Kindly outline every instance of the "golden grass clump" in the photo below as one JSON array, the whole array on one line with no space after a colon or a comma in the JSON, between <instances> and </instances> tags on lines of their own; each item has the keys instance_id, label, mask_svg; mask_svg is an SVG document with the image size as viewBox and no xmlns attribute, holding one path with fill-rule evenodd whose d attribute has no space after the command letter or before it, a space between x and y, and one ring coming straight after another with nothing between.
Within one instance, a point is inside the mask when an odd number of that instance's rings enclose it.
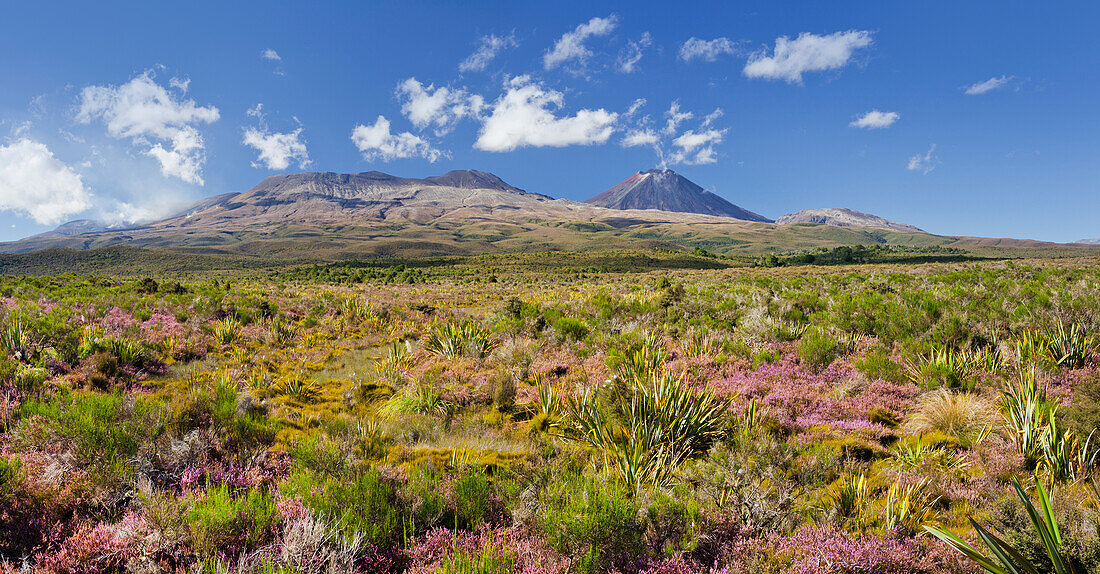
<instances>
[{"instance_id":1,"label":"golden grass clump","mask_svg":"<svg viewBox=\"0 0 1100 574\"><path fill-rule=\"evenodd\" d=\"M988 400L974 393L956 392L941 387L918 398L913 412L903 426L905 432L915 435L938 431L963 439L976 437L986 429L996 424L1001 420L994 404Z\"/></svg>"}]
</instances>

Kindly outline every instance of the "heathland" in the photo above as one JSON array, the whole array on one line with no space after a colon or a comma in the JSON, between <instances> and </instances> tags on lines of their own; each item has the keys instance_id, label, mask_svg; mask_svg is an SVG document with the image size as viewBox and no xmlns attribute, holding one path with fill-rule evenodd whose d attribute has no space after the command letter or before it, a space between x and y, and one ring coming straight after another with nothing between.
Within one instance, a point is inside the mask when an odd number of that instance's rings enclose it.
<instances>
[{"instance_id":1,"label":"heathland","mask_svg":"<svg viewBox=\"0 0 1100 574\"><path fill-rule=\"evenodd\" d=\"M55 572L238 571L242 572L717 573L979 572L1096 572L1100 567L1098 496L1093 468L1100 388L1096 335L1100 327L1100 262L1095 259L1004 259L1005 253L933 247L843 247L737 258L654 250L357 260L289 266L240 255L120 248L4 256L0 303L0 570Z\"/></svg>"}]
</instances>

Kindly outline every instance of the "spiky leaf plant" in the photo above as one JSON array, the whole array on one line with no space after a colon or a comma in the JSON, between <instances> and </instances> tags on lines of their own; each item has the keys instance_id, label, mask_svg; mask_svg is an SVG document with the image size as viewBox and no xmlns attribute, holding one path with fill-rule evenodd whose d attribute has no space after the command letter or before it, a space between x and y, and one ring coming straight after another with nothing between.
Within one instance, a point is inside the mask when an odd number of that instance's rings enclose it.
<instances>
[{"instance_id":1,"label":"spiky leaf plant","mask_svg":"<svg viewBox=\"0 0 1100 574\"><path fill-rule=\"evenodd\" d=\"M721 434L724 426L723 415L730 405L729 401L716 398L705 392L696 394L682 379L662 370L616 386L610 405L605 407L598 399L592 389L584 389L577 400L567 400L566 407L569 421L565 429L565 436L603 451L608 464L613 467L631 491L636 493L644 484L666 484L677 466L685 460L706 451Z\"/></svg>"},{"instance_id":2,"label":"spiky leaf plant","mask_svg":"<svg viewBox=\"0 0 1100 574\"><path fill-rule=\"evenodd\" d=\"M954 549L991 574L1039 574L1049 572L1056 574L1076 574L1073 564L1063 551L1063 539L1054 515L1050 496L1039 479L1035 478L1036 495L1041 507L1038 511L1017 479L1013 479L1012 484L1041 542L1050 565L1036 564L1024 557L1022 553L1004 540L1003 535L999 536L988 530L971 517L970 522L976 532L989 550L990 554L984 554L950 531L933 526L925 526L925 530Z\"/></svg>"}]
</instances>

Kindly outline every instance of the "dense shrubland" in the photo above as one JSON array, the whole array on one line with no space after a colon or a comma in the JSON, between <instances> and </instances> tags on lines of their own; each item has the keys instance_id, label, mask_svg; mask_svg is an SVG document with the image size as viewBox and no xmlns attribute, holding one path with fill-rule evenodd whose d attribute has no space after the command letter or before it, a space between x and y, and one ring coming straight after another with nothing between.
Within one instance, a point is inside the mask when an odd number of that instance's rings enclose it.
<instances>
[{"instance_id":1,"label":"dense shrubland","mask_svg":"<svg viewBox=\"0 0 1100 574\"><path fill-rule=\"evenodd\" d=\"M296 572L671 573L963 572L1100 571L1100 495L1094 473L1100 421L1100 267L1037 262L789 270L699 270L552 280L522 276L430 277L393 269L356 275L354 287L330 285L331 273L305 271L294 281L177 282L70 276L0 278L0 570L49 572L196 571Z\"/></svg>"}]
</instances>

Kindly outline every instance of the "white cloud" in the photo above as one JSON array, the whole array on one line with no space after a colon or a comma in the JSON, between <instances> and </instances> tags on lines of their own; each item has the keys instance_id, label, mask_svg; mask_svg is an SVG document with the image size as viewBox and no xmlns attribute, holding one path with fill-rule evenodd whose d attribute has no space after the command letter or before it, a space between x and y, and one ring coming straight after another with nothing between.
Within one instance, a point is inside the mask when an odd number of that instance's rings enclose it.
<instances>
[{"instance_id":1,"label":"white cloud","mask_svg":"<svg viewBox=\"0 0 1100 574\"><path fill-rule=\"evenodd\" d=\"M590 38L607 35L614 30L617 24L617 18L614 14L606 18L595 17L587 22L576 27L573 31L565 33L555 44L553 48L547 51L542 58L545 69L550 70L568 62L575 61L582 67L593 53L584 45Z\"/></svg>"},{"instance_id":2,"label":"white cloud","mask_svg":"<svg viewBox=\"0 0 1100 574\"><path fill-rule=\"evenodd\" d=\"M716 153L714 148L723 141L726 130L708 129L700 132L689 130L672 140L672 145L677 149L669 156L668 161L673 164L682 163L692 165L717 163Z\"/></svg>"},{"instance_id":3,"label":"white cloud","mask_svg":"<svg viewBox=\"0 0 1100 574\"><path fill-rule=\"evenodd\" d=\"M934 170L939 161L935 154L936 144L932 144L929 149L925 154L916 154L910 158L907 165L907 169L911 171L919 171L926 175Z\"/></svg>"},{"instance_id":4,"label":"white cloud","mask_svg":"<svg viewBox=\"0 0 1100 574\"><path fill-rule=\"evenodd\" d=\"M634 116L639 110L647 104L647 100L644 98L636 98L624 115L628 117Z\"/></svg>"},{"instance_id":5,"label":"white cloud","mask_svg":"<svg viewBox=\"0 0 1100 574\"><path fill-rule=\"evenodd\" d=\"M280 56L274 49L268 48L261 53L261 58L266 60L277 61L281 61L282 58Z\"/></svg>"},{"instance_id":6,"label":"white cloud","mask_svg":"<svg viewBox=\"0 0 1100 574\"><path fill-rule=\"evenodd\" d=\"M487 35L482 37L476 50L458 65L461 72L484 71L492 60L503 50L510 47L514 47L518 45L513 34L506 36Z\"/></svg>"},{"instance_id":7,"label":"white cloud","mask_svg":"<svg viewBox=\"0 0 1100 574\"><path fill-rule=\"evenodd\" d=\"M419 130L433 125L436 136L442 136L450 132L458 121L467 117L478 117L485 105L484 100L480 95L470 95L465 90L443 87L435 88L434 84L426 87L414 78L410 78L398 85L396 92L399 98L403 98L402 112Z\"/></svg>"},{"instance_id":8,"label":"white cloud","mask_svg":"<svg viewBox=\"0 0 1100 574\"><path fill-rule=\"evenodd\" d=\"M181 78L177 76L173 76L169 81L169 86L175 88L184 93L185 93L189 90L189 86L191 81L190 78Z\"/></svg>"},{"instance_id":9,"label":"white cloud","mask_svg":"<svg viewBox=\"0 0 1100 574\"><path fill-rule=\"evenodd\" d=\"M409 132L395 134L390 131L390 122L380 114L373 125L357 125L352 132L351 139L367 161L374 161L378 159L388 162L397 159L420 157L425 158L434 163L445 154L431 146L429 142Z\"/></svg>"},{"instance_id":10,"label":"white cloud","mask_svg":"<svg viewBox=\"0 0 1100 574\"><path fill-rule=\"evenodd\" d=\"M887 128L894 124L901 116L896 112L882 112L876 109L864 114L849 124L850 127L869 129L880 129Z\"/></svg>"},{"instance_id":11,"label":"white cloud","mask_svg":"<svg viewBox=\"0 0 1100 574\"><path fill-rule=\"evenodd\" d=\"M482 127L474 147L485 151L506 152L522 147L562 147L572 145L604 144L614 132L618 114L601 109L596 110L584 109L571 116L557 117L554 112L563 106L564 100L562 93L543 87L525 75L508 80L505 84L505 92L491 106L491 113L482 119Z\"/></svg>"},{"instance_id":12,"label":"white cloud","mask_svg":"<svg viewBox=\"0 0 1100 574\"><path fill-rule=\"evenodd\" d=\"M643 56L644 50L652 45L652 38L648 30L636 41L629 41L628 44L620 53L618 61L618 68L621 73L633 73Z\"/></svg>"},{"instance_id":13,"label":"white cloud","mask_svg":"<svg viewBox=\"0 0 1100 574\"><path fill-rule=\"evenodd\" d=\"M162 175L180 178L184 182L203 185L202 170L205 160L205 147L203 139L195 124L212 123L219 119L219 111L215 106L201 107L192 99L178 98L154 81L149 71L120 86L92 86L83 88L76 120L86 124L99 119L105 124L108 134L116 138L130 138L133 144L143 149L143 153L160 161Z\"/></svg>"},{"instance_id":14,"label":"white cloud","mask_svg":"<svg viewBox=\"0 0 1100 574\"><path fill-rule=\"evenodd\" d=\"M772 56L768 56L766 50L752 55L743 70L744 75L750 78L760 78L772 80L782 79L790 83L801 84L803 73L841 68L849 62L855 50L872 45L871 33L867 31L850 30L823 36L803 32L794 41L785 36L777 38Z\"/></svg>"},{"instance_id":15,"label":"white cloud","mask_svg":"<svg viewBox=\"0 0 1100 574\"><path fill-rule=\"evenodd\" d=\"M247 116L258 118L258 125L245 128L243 138L241 143L260 152L257 161L251 163L253 167L265 167L270 170L286 170L292 161L296 161L299 168L305 168L311 163L305 143L300 139L303 129L300 125L297 129L291 132L282 133L270 131L267 125L262 111L263 107L262 103L247 111Z\"/></svg>"},{"instance_id":16,"label":"white cloud","mask_svg":"<svg viewBox=\"0 0 1100 574\"><path fill-rule=\"evenodd\" d=\"M671 135L675 133L681 123L694 117L693 113L689 111L680 112L680 106L678 101L673 101L669 109L665 113L667 120L665 128L661 131L666 135Z\"/></svg>"},{"instance_id":17,"label":"white cloud","mask_svg":"<svg viewBox=\"0 0 1100 574\"><path fill-rule=\"evenodd\" d=\"M724 115L724 110L721 108L717 108L705 117L703 122L702 127L706 128L713 124L714 121L718 119Z\"/></svg>"},{"instance_id":18,"label":"white cloud","mask_svg":"<svg viewBox=\"0 0 1100 574\"><path fill-rule=\"evenodd\" d=\"M259 151L258 161L251 164L255 167L265 167L270 170L286 170L292 161L296 161L300 168L305 168L312 162L309 158L306 145L300 138L302 131L301 127L288 133L269 132L266 128L250 126L245 130L242 143Z\"/></svg>"},{"instance_id":19,"label":"white cloud","mask_svg":"<svg viewBox=\"0 0 1100 574\"><path fill-rule=\"evenodd\" d=\"M0 209L27 215L40 224L58 224L69 216L86 210L92 206L91 195L86 188L80 175L54 156L46 145L27 139L21 139L6 146L0 146Z\"/></svg>"},{"instance_id":20,"label":"white cloud","mask_svg":"<svg viewBox=\"0 0 1100 574\"><path fill-rule=\"evenodd\" d=\"M678 101L673 101L669 108L665 113L666 123L659 131L655 129L653 120L648 116L634 119L634 114L628 113L621 116L624 120L631 123L620 143L623 147L650 147L657 153L660 167L679 164L705 164L716 163L717 159L716 147L724 141L727 130L713 127L716 121L724 115L722 108L717 108L705 116L696 128L681 132L681 124L697 117L693 112L682 110ZM630 109L636 112L637 102Z\"/></svg>"},{"instance_id":21,"label":"white cloud","mask_svg":"<svg viewBox=\"0 0 1100 574\"><path fill-rule=\"evenodd\" d=\"M992 77L987 80L973 84L965 88L965 94L970 95L981 95L1001 88L1005 86L1013 80L1013 76L1002 76L998 77Z\"/></svg>"},{"instance_id":22,"label":"white cloud","mask_svg":"<svg viewBox=\"0 0 1100 574\"><path fill-rule=\"evenodd\" d=\"M695 59L711 62L716 61L718 57L725 54L732 55L737 52L737 44L728 38L721 37L710 40L704 40L696 37L692 37L681 45L679 53L679 58L685 62L689 62Z\"/></svg>"},{"instance_id":23,"label":"white cloud","mask_svg":"<svg viewBox=\"0 0 1100 574\"><path fill-rule=\"evenodd\" d=\"M656 146L660 141L660 136L651 129L645 128L629 130L620 143L624 147L651 146Z\"/></svg>"}]
</instances>

